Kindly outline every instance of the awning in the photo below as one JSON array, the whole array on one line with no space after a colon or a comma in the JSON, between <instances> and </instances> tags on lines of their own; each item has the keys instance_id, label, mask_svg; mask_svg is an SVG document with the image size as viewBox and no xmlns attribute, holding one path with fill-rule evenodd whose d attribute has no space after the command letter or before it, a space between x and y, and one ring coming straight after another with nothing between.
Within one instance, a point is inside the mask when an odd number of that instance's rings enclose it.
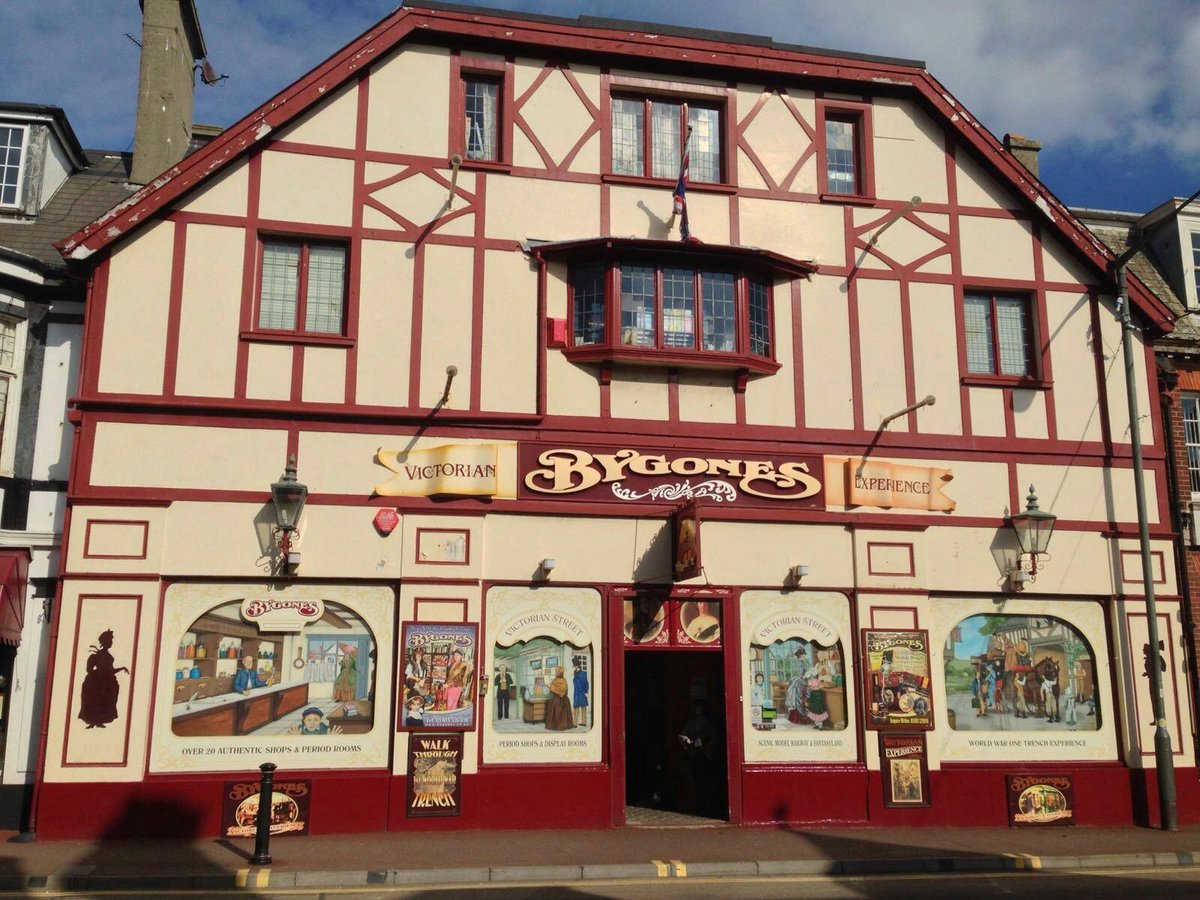
<instances>
[{"instance_id":1,"label":"awning","mask_svg":"<svg viewBox=\"0 0 1200 900\"><path fill-rule=\"evenodd\" d=\"M27 587L29 552L24 549L0 549L0 643L19 646L24 620L24 611Z\"/></svg>"}]
</instances>

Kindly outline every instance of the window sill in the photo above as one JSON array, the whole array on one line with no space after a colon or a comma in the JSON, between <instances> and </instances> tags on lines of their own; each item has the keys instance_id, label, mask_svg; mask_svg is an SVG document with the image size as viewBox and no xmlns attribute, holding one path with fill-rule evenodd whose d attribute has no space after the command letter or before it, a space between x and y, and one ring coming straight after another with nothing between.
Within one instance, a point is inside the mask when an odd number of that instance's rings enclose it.
<instances>
[{"instance_id":1,"label":"window sill","mask_svg":"<svg viewBox=\"0 0 1200 900\"><path fill-rule=\"evenodd\" d=\"M601 175L601 182L608 184L658 188L673 190L677 183L677 178L656 178L613 174L609 173ZM737 193L737 187L731 184L721 183L695 182L689 179L687 189L689 193L708 193L732 195Z\"/></svg>"},{"instance_id":2,"label":"window sill","mask_svg":"<svg viewBox=\"0 0 1200 900\"><path fill-rule=\"evenodd\" d=\"M464 156L460 166L460 170L467 170L506 173L510 173L513 168L512 162L485 160L469 159Z\"/></svg>"},{"instance_id":3,"label":"window sill","mask_svg":"<svg viewBox=\"0 0 1200 900\"><path fill-rule=\"evenodd\" d=\"M771 359L755 355L713 351L694 351L602 345L569 347L562 350L564 356L573 363L601 362L618 363L642 366L698 370L748 371L753 373L767 375L773 374L781 368L781 364Z\"/></svg>"},{"instance_id":4,"label":"window sill","mask_svg":"<svg viewBox=\"0 0 1200 900\"><path fill-rule=\"evenodd\" d=\"M965 386L982 387L1016 388L1031 390L1050 390L1053 386L1052 382L1035 378L977 375L967 375L960 378L960 383Z\"/></svg>"},{"instance_id":5,"label":"window sill","mask_svg":"<svg viewBox=\"0 0 1200 900\"><path fill-rule=\"evenodd\" d=\"M819 197L822 202L839 203L848 205L865 206L876 206L877 198L862 195L831 193L820 193Z\"/></svg>"},{"instance_id":6,"label":"window sill","mask_svg":"<svg viewBox=\"0 0 1200 900\"><path fill-rule=\"evenodd\" d=\"M278 343L321 346L351 347L356 343L353 338L340 335L324 335L287 332L243 331L239 335L240 340L257 343Z\"/></svg>"}]
</instances>

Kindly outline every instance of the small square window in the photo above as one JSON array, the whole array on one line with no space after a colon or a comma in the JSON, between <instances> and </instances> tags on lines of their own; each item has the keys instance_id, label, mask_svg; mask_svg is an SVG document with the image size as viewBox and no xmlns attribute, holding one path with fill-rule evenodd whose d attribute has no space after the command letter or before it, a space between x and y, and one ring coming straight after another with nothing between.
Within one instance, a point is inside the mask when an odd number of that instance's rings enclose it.
<instances>
[{"instance_id":1,"label":"small square window","mask_svg":"<svg viewBox=\"0 0 1200 900\"><path fill-rule=\"evenodd\" d=\"M26 130L23 127L0 125L0 206L18 206L21 198L21 183L22 163Z\"/></svg>"},{"instance_id":2,"label":"small square window","mask_svg":"<svg viewBox=\"0 0 1200 900\"><path fill-rule=\"evenodd\" d=\"M691 128L689 181L697 183L720 183L722 179L721 127L722 113L719 108L663 99L613 97L611 109L611 172L616 175L670 179L678 178L686 128Z\"/></svg>"},{"instance_id":3,"label":"small square window","mask_svg":"<svg viewBox=\"0 0 1200 900\"><path fill-rule=\"evenodd\" d=\"M336 244L271 239L263 241L259 299L256 325L259 330L292 332L313 335L343 335L345 321L346 247Z\"/></svg>"},{"instance_id":4,"label":"small square window","mask_svg":"<svg viewBox=\"0 0 1200 900\"><path fill-rule=\"evenodd\" d=\"M1032 347L1031 302L1028 297L978 293L969 293L964 296L964 322L968 375L989 375L1013 378L1027 378L1036 376Z\"/></svg>"},{"instance_id":5,"label":"small square window","mask_svg":"<svg viewBox=\"0 0 1200 900\"><path fill-rule=\"evenodd\" d=\"M463 78L464 102L464 113L465 157L471 160L500 161L500 118L501 84L499 79L468 75Z\"/></svg>"}]
</instances>

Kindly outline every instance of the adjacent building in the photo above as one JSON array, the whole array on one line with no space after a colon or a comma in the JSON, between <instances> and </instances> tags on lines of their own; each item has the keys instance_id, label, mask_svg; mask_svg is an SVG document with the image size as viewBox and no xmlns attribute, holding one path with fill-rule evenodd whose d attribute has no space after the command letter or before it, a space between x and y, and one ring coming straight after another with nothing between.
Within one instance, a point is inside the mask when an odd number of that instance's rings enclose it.
<instances>
[{"instance_id":1,"label":"adjacent building","mask_svg":"<svg viewBox=\"0 0 1200 900\"><path fill-rule=\"evenodd\" d=\"M615 826L673 813L741 823L1001 824L1014 814L1105 824L1155 821L1153 732L1141 653L1147 631L1133 479L1144 477L1181 819L1199 817L1190 677L1153 340L1171 331L1175 315L1133 277L1144 472L1134 472L1108 249L917 62L784 46L769 39L593 19L567 20L429 3L400 9L59 247L90 279L46 735L35 814L40 837L141 833L230 834L249 825L237 802L263 762L279 765L278 824L323 832L424 828ZM1057 517L1051 545L1022 551L1012 525Z\"/></svg>"}]
</instances>

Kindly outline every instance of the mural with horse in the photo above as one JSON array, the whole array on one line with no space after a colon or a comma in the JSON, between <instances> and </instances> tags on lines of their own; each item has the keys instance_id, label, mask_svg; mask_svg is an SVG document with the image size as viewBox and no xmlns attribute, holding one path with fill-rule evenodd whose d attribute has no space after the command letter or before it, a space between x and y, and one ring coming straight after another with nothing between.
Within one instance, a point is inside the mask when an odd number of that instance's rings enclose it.
<instances>
[{"instance_id":1,"label":"mural with horse","mask_svg":"<svg viewBox=\"0 0 1200 900\"><path fill-rule=\"evenodd\" d=\"M947 704L951 726L957 730L988 731L1096 731L1100 727L1101 715L1096 687L1094 654L1085 638L1065 620L1044 616L983 614L966 618L950 631L944 649Z\"/></svg>"}]
</instances>

